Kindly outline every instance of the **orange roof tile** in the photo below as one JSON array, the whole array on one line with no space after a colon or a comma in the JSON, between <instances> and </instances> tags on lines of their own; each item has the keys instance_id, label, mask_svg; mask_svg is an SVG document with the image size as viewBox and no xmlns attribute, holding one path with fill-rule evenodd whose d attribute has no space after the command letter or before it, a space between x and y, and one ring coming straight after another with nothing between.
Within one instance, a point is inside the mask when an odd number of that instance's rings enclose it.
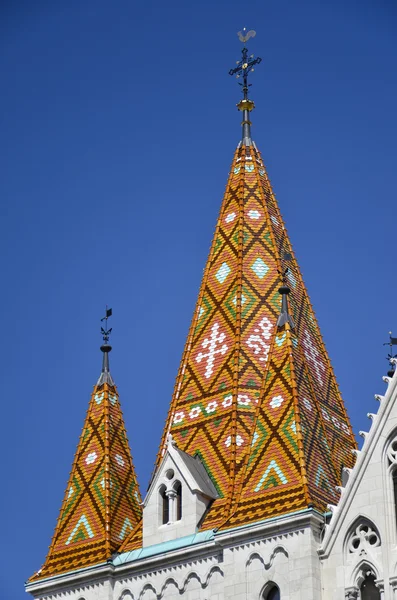
<instances>
[{"instance_id":1,"label":"orange roof tile","mask_svg":"<svg viewBox=\"0 0 397 600\"><path fill-rule=\"evenodd\" d=\"M128 534L135 531L141 519L141 498L130 452L117 390L115 386L105 383L95 386L88 409L84 427L81 435L54 535L44 566L30 580L35 580L93 565L106 561L118 550ZM108 380L112 381L108 373Z\"/></svg>"},{"instance_id":2,"label":"orange roof tile","mask_svg":"<svg viewBox=\"0 0 397 600\"><path fill-rule=\"evenodd\" d=\"M282 514L310 505L323 509L328 502L335 502L335 487L340 481L342 466L352 466L355 442L349 421L306 289L260 154L254 145L240 145L235 153L196 307L181 363L157 462L161 459L167 436L170 431L179 448L187 453L200 456L221 497L215 501L204 522L204 529L229 524L261 520L269 515ZM288 267L287 283L291 289L290 308L296 327L292 332L287 324L278 329L276 322L281 310L280 273Z\"/></svg>"}]
</instances>

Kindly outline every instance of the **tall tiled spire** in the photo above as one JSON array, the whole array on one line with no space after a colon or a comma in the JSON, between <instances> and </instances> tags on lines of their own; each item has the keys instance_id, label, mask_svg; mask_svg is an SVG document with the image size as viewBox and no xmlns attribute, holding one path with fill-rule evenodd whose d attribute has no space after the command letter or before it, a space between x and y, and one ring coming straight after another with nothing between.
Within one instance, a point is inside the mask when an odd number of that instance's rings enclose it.
<instances>
[{"instance_id":1,"label":"tall tiled spire","mask_svg":"<svg viewBox=\"0 0 397 600\"><path fill-rule=\"evenodd\" d=\"M249 115L254 103L245 95L238 107L243 113L243 138L235 153L196 307L181 363L158 458L158 464L164 451L167 434L171 432L178 447L189 454L200 456L219 493L203 524L204 528L228 526L255 521L310 506L325 510L327 503L336 503L342 468L352 466L355 443L350 424L302 277L261 156L251 137ZM249 69L250 64L244 59L232 73Z\"/></svg>"},{"instance_id":2,"label":"tall tiled spire","mask_svg":"<svg viewBox=\"0 0 397 600\"><path fill-rule=\"evenodd\" d=\"M102 373L93 391L55 531L44 566L31 580L46 577L94 565L106 561L121 545L127 536L136 529L141 517L141 498L131 456L118 394L109 370L109 354L111 347L108 342L110 331L103 330L104 342L101 348L103 355Z\"/></svg>"}]
</instances>

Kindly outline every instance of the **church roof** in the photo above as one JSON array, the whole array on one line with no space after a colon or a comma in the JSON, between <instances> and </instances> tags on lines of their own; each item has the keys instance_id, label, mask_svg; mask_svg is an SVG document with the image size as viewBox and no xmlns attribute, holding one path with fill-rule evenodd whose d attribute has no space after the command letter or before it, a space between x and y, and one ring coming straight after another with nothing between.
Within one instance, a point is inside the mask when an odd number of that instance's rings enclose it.
<instances>
[{"instance_id":1,"label":"church roof","mask_svg":"<svg viewBox=\"0 0 397 600\"><path fill-rule=\"evenodd\" d=\"M259 150L251 139L250 114L255 105L247 96L246 78L244 98L237 106L243 114L243 135L233 159L214 236L180 367L157 461L158 466L165 451L167 436L171 433L179 449L201 459L219 494L204 520L203 529L235 526L309 507L325 510L328 503L336 503L336 485L340 485L342 468L353 465L356 444L345 408L311 303ZM129 549L127 540L122 549Z\"/></svg>"},{"instance_id":2,"label":"church roof","mask_svg":"<svg viewBox=\"0 0 397 600\"><path fill-rule=\"evenodd\" d=\"M171 433L179 449L201 458L219 494L205 520L203 528L218 527L224 524L254 521L311 505L324 510L327 503L335 503L335 485L340 484L341 468L352 464L355 442L349 421L305 286L259 150L252 144L239 144L234 156L193 319L178 374L158 460L164 451L167 435ZM286 318L280 318L282 301L279 289L286 268L286 280L291 290L289 302L294 330Z\"/></svg>"},{"instance_id":3,"label":"church roof","mask_svg":"<svg viewBox=\"0 0 397 600\"><path fill-rule=\"evenodd\" d=\"M43 568L32 577L30 581L94 565L110 559L113 553L118 550L129 534L138 528L141 518L141 499L128 442L117 389L110 374L108 355L111 348L106 341L101 349L103 353L103 362L102 373L93 391L87 413L55 531Z\"/></svg>"}]
</instances>

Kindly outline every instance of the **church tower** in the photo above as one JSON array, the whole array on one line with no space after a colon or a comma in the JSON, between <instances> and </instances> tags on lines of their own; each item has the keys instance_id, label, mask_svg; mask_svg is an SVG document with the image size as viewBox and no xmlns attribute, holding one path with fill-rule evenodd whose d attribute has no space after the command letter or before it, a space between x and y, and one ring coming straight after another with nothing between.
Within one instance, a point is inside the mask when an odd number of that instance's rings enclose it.
<instances>
[{"instance_id":1,"label":"church tower","mask_svg":"<svg viewBox=\"0 0 397 600\"><path fill-rule=\"evenodd\" d=\"M249 75L262 60L249 54L246 43L256 32L244 30L238 34L243 45L241 58L230 74L239 78L243 96L237 106L242 118L242 135L234 154L207 263L177 377L153 475L145 498L141 501L125 431L117 391L109 370L109 331L104 328L103 369L93 393L54 535L44 567L28 581L27 589L35 598L64 600L158 600L162 598L196 600L338 600L355 598L380 600L382 561L394 562L392 554L379 558L384 550L382 526L371 523L372 502L365 486L383 486L376 478L376 469L365 471L372 451L378 464L384 453L378 440L397 439L396 383L393 366L387 378L387 402L382 395L380 414L370 418L395 432L371 431L366 440L366 453L360 455L311 303L261 155L251 135L251 116L255 106L249 95ZM380 494L391 530L392 485L389 480L389 491ZM396 449L387 454L389 472L397 473ZM393 579L395 567L388 567L384 572Z\"/></svg>"},{"instance_id":2,"label":"church tower","mask_svg":"<svg viewBox=\"0 0 397 600\"><path fill-rule=\"evenodd\" d=\"M111 331L107 329L107 321L113 311L107 308L104 319L106 326L102 328L103 342L101 349L103 356L102 371L93 391L55 530L46 560L43 566L29 581L49 577L106 562L141 521L141 498L127 438L118 392L110 372L109 363L109 354L112 349L109 343L109 335Z\"/></svg>"}]
</instances>

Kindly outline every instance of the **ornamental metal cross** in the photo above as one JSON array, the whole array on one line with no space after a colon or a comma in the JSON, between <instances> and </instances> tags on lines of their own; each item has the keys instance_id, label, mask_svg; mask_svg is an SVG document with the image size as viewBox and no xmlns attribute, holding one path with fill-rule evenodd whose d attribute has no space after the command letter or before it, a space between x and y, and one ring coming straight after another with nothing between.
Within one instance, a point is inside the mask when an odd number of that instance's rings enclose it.
<instances>
[{"instance_id":1,"label":"ornamental metal cross","mask_svg":"<svg viewBox=\"0 0 397 600\"><path fill-rule=\"evenodd\" d=\"M242 59L239 61L237 61L237 67L229 71L229 75L236 75L236 78L240 78L242 75L243 83L238 82L242 89L244 99L248 99L248 89L253 84L248 84L248 74L252 71L254 71L254 66L262 61L262 58L258 57L254 58L253 54L248 57L248 50L244 44L242 52ZM246 28L244 28L243 31L238 33L239 39L245 44L249 37L254 37L256 34L256 32L252 30L246 33Z\"/></svg>"}]
</instances>

